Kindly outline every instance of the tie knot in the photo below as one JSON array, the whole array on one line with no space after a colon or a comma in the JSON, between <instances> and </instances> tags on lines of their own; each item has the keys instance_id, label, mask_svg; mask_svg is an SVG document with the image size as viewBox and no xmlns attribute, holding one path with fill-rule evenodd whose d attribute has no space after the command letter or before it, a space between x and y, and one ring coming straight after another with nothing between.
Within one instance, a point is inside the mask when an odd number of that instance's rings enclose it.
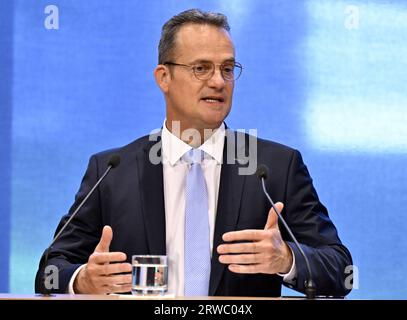
<instances>
[{"instance_id":1,"label":"tie knot","mask_svg":"<svg viewBox=\"0 0 407 320\"><path fill-rule=\"evenodd\" d=\"M200 164L202 161L204 157L204 153L202 150L193 148L184 154L183 159L183 160L192 165L193 164Z\"/></svg>"}]
</instances>

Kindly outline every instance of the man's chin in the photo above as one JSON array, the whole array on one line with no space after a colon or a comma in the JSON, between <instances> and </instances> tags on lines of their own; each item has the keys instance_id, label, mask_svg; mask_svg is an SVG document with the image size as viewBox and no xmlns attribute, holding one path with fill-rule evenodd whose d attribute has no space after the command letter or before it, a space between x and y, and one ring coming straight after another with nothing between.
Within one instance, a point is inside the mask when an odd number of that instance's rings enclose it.
<instances>
[{"instance_id":1,"label":"man's chin","mask_svg":"<svg viewBox=\"0 0 407 320\"><path fill-rule=\"evenodd\" d=\"M220 117L216 119L210 119L204 122L204 129L216 129L220 127L223 122L225 118L226 117Z\"/></svg>"},{"instance_id":2,"label":"man's chin","mask_svg":"<svg viewBox=\"0 0 407 320\"><path fill-rule=\"evenodd\" d=\"M225 111L225 110L213 110L207 113L202 117L204 121L203 121L206 125L208 129L215 129L219 127L223 122L226 118L230 111L226 112Z\"/></svg>"}]
</instances>

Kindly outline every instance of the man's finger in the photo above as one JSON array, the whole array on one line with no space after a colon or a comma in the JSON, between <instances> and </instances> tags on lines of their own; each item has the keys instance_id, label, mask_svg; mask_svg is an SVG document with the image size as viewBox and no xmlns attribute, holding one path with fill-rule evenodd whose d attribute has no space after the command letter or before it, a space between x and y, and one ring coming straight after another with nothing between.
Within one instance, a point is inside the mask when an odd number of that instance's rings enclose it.
<instances>
[{"instance_id":1,"label":"man's finger","mask_svg":"<svg viewBox=\"0 0 407 320\"><path fill-rule=\"evenodd\" d=\"M261 251L261 247L258 242L248 242L246 243L223 244L217 247L217 250L219 254L235 253L256 253Z\"/></svg>"},{"instance_id":2,"label":"man's finger","mask_svg":"<svg viewBox=\"0 0 407 320\"><path fill-rule=\"evenodd\" d=\"M124 285L120 285L106 286L109 288L108 293L121 293L130 292L132 288L132 284L122 284Z\"/></svg>"},{"instance_id":3,"label":"man's finger","mask_svg":"<svg viewBox=\"0 0 407 320\"><path fill-rule=\"evenodd\" d=\"M223 240L228 242L233 241L247 240L248 241L258 241L263 240L265 236L264 234L265 230L255 229L246 229L248 230L234 231L225 233L222 237Z\"/></svg>"},{"instance_id":4,"label":"man's finger","mask_svg":"<svg viewBox=\"0 0 407 320\"><path fill-rule=\"evenodd\" d=\"M255 264L262 263L264 259L262 254L234 254L230 255L220 255L219 257L219 261L224 264L244 264L242 265L249 264Z\"/></svg>"},{"instance_id":5,"label":"man's finger","mask_svg":"<svg viewBox=\"0 0 407 320\"><path fill-rule=\"evenodd\" d=\"M94 252L109 252L110 243L111 243L113 236L113 232L111 227L109 226L104 226L102 233L101 239L96 247Z\"/></svg>"},{"instance_id":6,"label":"man's finger","mask_svg":"<svg viewBox=\"0 0 407 320\"><path fill-rule=\"evenodd\" d=\"M103 266L103 274L106 275L110 275L122 273L129 273L132 271L132 267L131 264L127 263L115 263L111 264L107 264Z\"/></svg>"},{"instance_id":7,"label":"man's finger","mask_svg":"<svg viewBox=\"0 0 407 320\"><path fill-rule=\"evenodd\" d=\"M274 228L278 228L278 216L274 209L275 208L271 208L269 212L268 217L264 230L266 230ZM278 201L275 205L280 214L282 211L284 206L283 203L279 202Z\"/></svg>"},{"instance_id":8,"label":"man's finger","mask_svg":"<svg viewBox=\"0 0 407 320\"><path fill-rule=\"evenodd\" d=\"M230 264L228 267L228 269L232 272L236 273L249 274L261 273L263 269L263 265L261 264L251 264L247 265L235 264Z\"/></svg>"},{"instance_id":9,"label":"man's finger","mask_svg":"<svg viewBox=\"0 0 407 320\"><path fill-rule=\"evenodd\" d=\"M103 264L115 262L121 262L126 260L126 254L122 252L115 252L97 253L98 252L94 253L90 256L89 261L91 263L99 264Z\"/></svg>"},{"instance_id":10,"label":"man's finger","mask_svg":"<svg viewBox=\"0 0 407 320\"><path fill-rule=\"evenodd\" d=\"M132 278L131 274L126 274L128 275L117 275L105 277L104 281L102 282L106 285L114 286L112 285L122 285L131 284L132 282Z\"/></svg>"}]
</instances>

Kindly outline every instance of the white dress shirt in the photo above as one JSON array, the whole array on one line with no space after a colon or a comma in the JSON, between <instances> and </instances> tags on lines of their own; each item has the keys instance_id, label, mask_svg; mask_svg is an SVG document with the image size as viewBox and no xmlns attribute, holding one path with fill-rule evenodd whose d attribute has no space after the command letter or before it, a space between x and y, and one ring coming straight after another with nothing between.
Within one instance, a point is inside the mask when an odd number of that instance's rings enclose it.
<instances>
[{"instance_id":1,"label":"white dress shirt","mask_svg":"<svg viewBox=\"0 0 407 320\"><path fill-rule=\"evenodd\" d=\"M166 126L166 121L164 121L162 136L163 182L164 190L166 232L166 252L168 259L168 291L178 296L184 296L184 246L185 224L185 187L188 170L188 164L181 158L185 153L189 151L192 147L178 138L169 131ZM207 153L201 164L207 187L208 195L208 213L210 232L210 248L212 253L213 245L213 239L217 208L221 168L225 138L225 125L223 124L198 148ZM291 270L286 274L280 274L283 278L284 282L291 283L294 279L296 275L295 260L293 254L293 264ZM69 293L74 293L73 288L73 283L76 276L83 265L74 273L69 284Z\"/></svg>"},{"instance_id":2,"label":"white dress shirt","mask_svg":"<svg viewBox=\"0 0 407 320\"><path fill-rule=\"evenodd\" d=\"M173 293L177 296L184 296L184 246L185 224L185 189L186 179L188 172L188 164L181 158L185 153L193 148L181 140L170 132L164 123L162 134L162 146L163 168L164 190L166 229L166 250L168 258L168 278L169 292ZM225 128L224 123L198 148L206 153L201 165L207 187L208 197L208 213L210 233L210 248L212 253L213 245L213 239L220 181L220 176L225 136Z\"/></svg>"}]
</instances>

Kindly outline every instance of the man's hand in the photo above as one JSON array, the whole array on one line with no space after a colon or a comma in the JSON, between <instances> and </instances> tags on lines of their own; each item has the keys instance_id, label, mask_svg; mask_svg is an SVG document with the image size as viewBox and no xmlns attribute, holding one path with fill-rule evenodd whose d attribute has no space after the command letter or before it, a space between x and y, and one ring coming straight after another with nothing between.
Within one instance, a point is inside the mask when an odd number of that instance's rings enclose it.
<instances>
[{"instance_id":1,"label":"man's hand","mask_svg":"<svg viewBox=\"0 0 407 320\"><path fill-rule=\"evenodd\" d=\"M278 224L278 217L274 209L270 209L267 221L264 230L244 230L225 233L222 238L225 242L242 241L247 241L247 242L228 244L223 244L218 246L217 250L219 254L219 261L224 264L228 264L229 270L236 273L263 273L270 274L283 273L288 273L292 265L293 261L292 252L286 243L282 240ZM280 213L283 208L283 204L279 202L275 204Z\"/></svg>"},{"instance_id":2,"label":"man's hand","mask_svg":"<svg viewBox=\"0 0 407 320\"><path fill-rule=\"evenodd\" d=\"M130 272L132 271L132 267L130 263L116 263L126 261L126 255L121 252L109 252L109 247L113 236L113 232L111 226L104 226L101 238L93 253L89 258L88 262L79 272L74 282L74 293L101 294L124 292L131 291L131 282L132 278Z\"/></svg>"}]
</instances>

